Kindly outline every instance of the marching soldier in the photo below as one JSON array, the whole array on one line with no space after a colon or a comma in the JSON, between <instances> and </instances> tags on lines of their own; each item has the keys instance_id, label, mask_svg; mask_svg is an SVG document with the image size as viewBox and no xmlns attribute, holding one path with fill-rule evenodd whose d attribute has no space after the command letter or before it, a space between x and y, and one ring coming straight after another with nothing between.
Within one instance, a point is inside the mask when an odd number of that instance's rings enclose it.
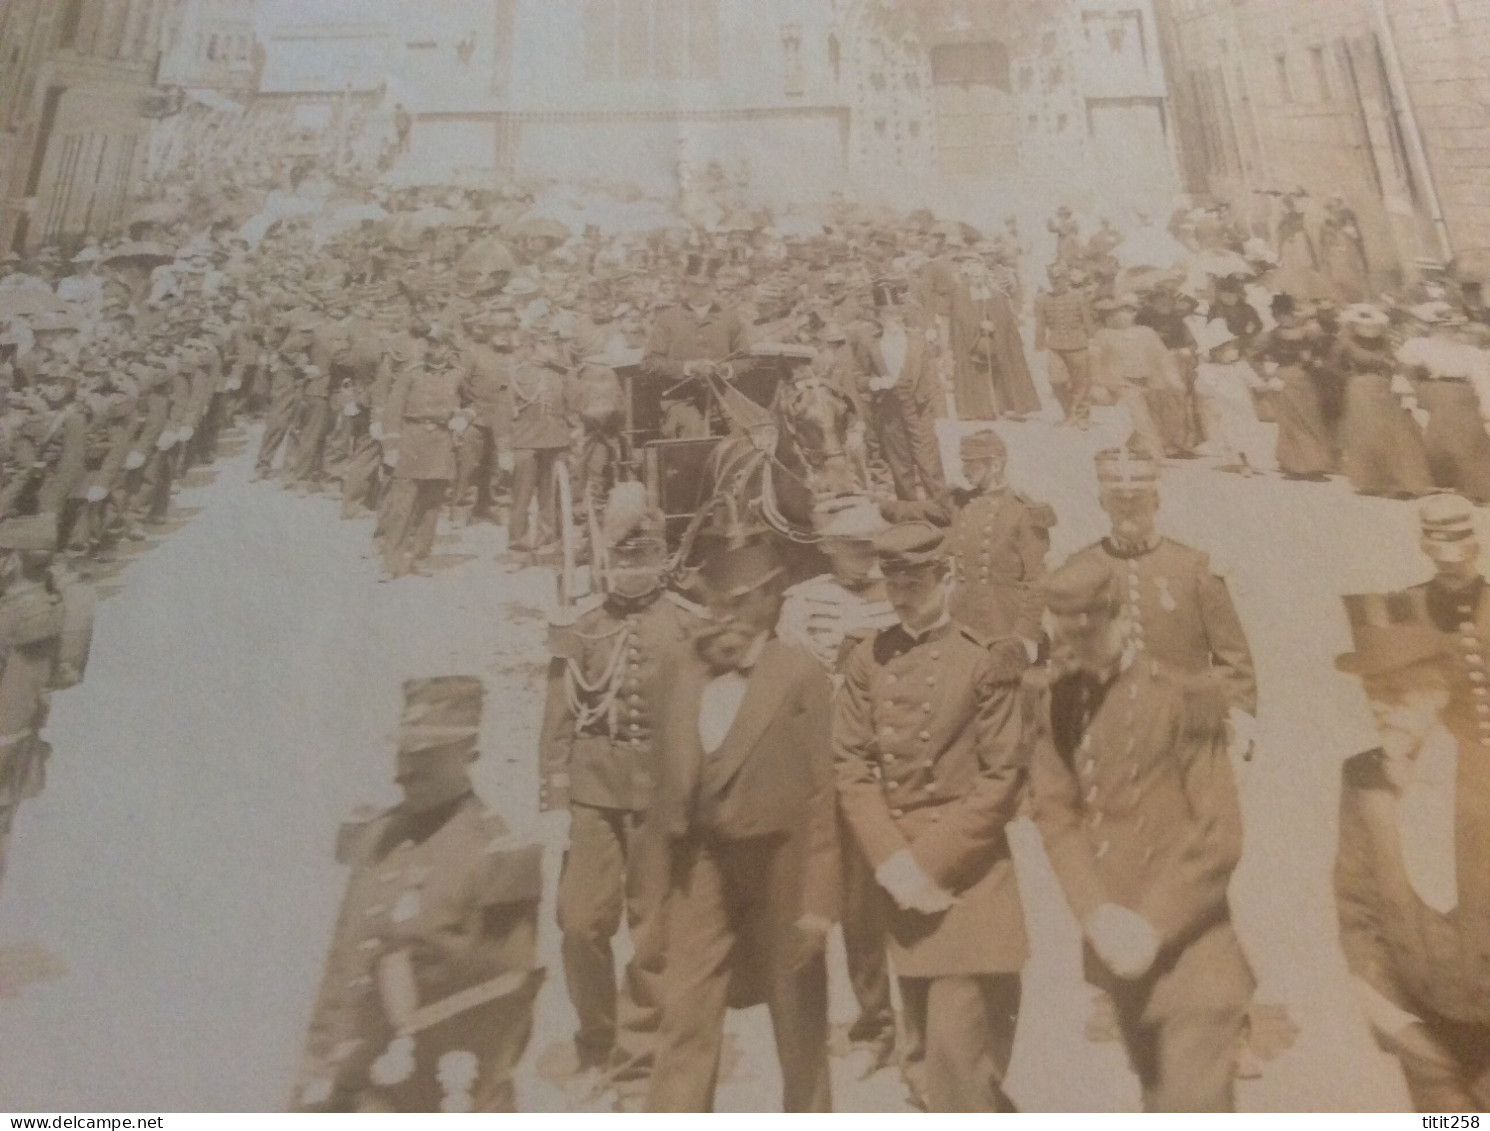
<instances>
[{"instance_id":1,"label":"marching soldier","mask_svg":"<svg viewBox=\"0 0 1490 1131\"><path fill-rule=\"evenodd\" d=\"M1016 813L1024 780L1024 752L1019 741L1019 682L1028 661L1021 641L1011 636L993 642L951 619L943 530L925 522L896 524L876 539L875 547L899 623L858 644L845 666L843 689L835 705L833 740L842 809L886 899L892 960L910 1011L920 1014L925 1101L932 1111L1013 1111L1002 1086L1012 1052L1027 942L1005 826Z\"/></svg>"},{"instance_id":2,"label":"marching soldier","mask_svg":"<svg viewBox=\"0 0 1490 1131\"><path fill-rule=\"evenodd\" d=\"M1095 562L1116 577L1125 607L1124 621L1135 645L1165 664L1191 674L1213 673L1222 683L1230 709L1228 717L1234 750L1249 757L1258 705L1255 669L1246 636L1223 578L1213 572L1208 554L1158 534L1155 521L1159 506L1158 465L1153 461L1120 448L1097 453L1096 463L1101 505L1113 524L1111 536L1072 555L1068 563Z\"/></svg>"},{"instance_id":3,"label":"marching soldier","mask_svg":"<svg viewBox=\"0 0 1490 1131\"><path fill-rule=\"evenodd\" d=\"M1227 692L1215 674L1180 670L1135 644L1120 575L1090 556L1075 559L1050 576L1046 598L1060 660L1026 677L1023 727L1030 754L1034 815L1055 872L1084 934L1086 979L1112 997L1121 1036L1141 1085L1145 1111L1233 1111L1235 1069L1255 981L1232 926L1227 891L1242 848L1241 818L1232 766L1226 751Z\"/></svg>"},{"instance_id":4,"label":"marching soldier","mask_svg":"<svg viewBox=\"0 0 1490 1131\"><path fill-rule=\"evenodd\" d=\"M715 626L669 654L658 675L657 731L658 775L650 821L666 842L668 886L666 901L667 942L662 1023L646 1107L652 1111L701 1112L712 1110L728 1007L768 1003L788 1111L831 1111L827 1047L827 984L824 944L836 916L839 893L835 803L830 746L831 682L811 655L775 639L786 569L771 541L757 539L720 548L704 566Z\"/></svg>"},{"instance_id":5,"label":"marching soldier","mask_svg":"<svg viewBox=\"0 0 1490 1131\"><path fill-rule=\"evenodd\" d=\"M294 1110L379 1112L514 1111L517 1103L511 1075L530 1038L532 1004L543 973L536 960L537 913L541 891L541 847L523 844L473 791L468 767L476 758L484 686L476 677L450 676L407 681L395 762L404 801L384 813L342 827L336 856L351 872L331 943L292 1103Z\"/></svg>"},{"instance_id":6,"label":"marching soldier","mask_svg":"<svg viewBox=\"0 0 1490 1131\"><path fill-rule=\"evenodd\" d=\"M429 344L424 358L398 375L383 411L383 460L393 470L383 539L384 581L403 577L428 557L433 547L440 512L456 474L456 442L469 424L469 414L463 409L460 390L466 374L440 328L425 324L421 329Z\"/></svg>"},{"instance_id":7,"label":"marching soldier","mask_svg":"<svg viewBox=\"0 0 1490 1131\"><path fill-rule=\"evenodd\" d=\"M511 349L505 326L499 333L493 317L474 313L467 318L466 375L463 399L474 411L470 426L462 438L458 453L458 472L453 501L462 522L496 519L496 479L499 470L511 470L512 454L501 450L510 438L512 408L510 387ZM469 511L465 510L467 493L474 487L475 497Z\"/></svg>"},{"instance_id":8,"label":"marching soldier","mask_svg":"<svg viewBox=\"0 0 1490 1131\"><path fill-rule=\"evenodd\" d=\"M839 686L843 665L858 642L899 622L887 598L872 543L888 526L873 505L853 505L821 510L814 518L819 547L832 571L787 589L777 631L782 642L809 650ZM847 1044L869 1050L868 1075L889 1063L895 1049L896 1022L891 993L885 917L873 871L839 813L843 876L842 927L848 975L860 1012L844 1033Z\"/></svg>"},{"instance_id":9,"label":"marching soldier","mask_svg":"<svg viewBox=\"0 0 1490 1131\"><path fill-rule=\"evenodd\" d=\"M1048 353L1048 376L1052 389L1065 414L1063 422L1084 428L1089 426L1091 387L1090 341L1097 328L1088 296L1082 291L1072 287L1068 260L1063 259L1048 268L1050 288L1037 294L1034 305L1035 319L1034 349Z\"/></svg>"},{"instance_id":10,"label":"marching soldier","mask_svg":"<svg viewBox=\"0 0 1490 1131\"><path fill-rule=\"evenodd\" d=\"M1334 881L1342 944L1356 994L1378 1043L1400 1060L1415 1109L1421 1112L1490 1112L1490 761L1485 756L1490 739L1454 721L1454 687L1461 682L1454 640L1385 597L1346 597L1355 651L1337 658L1337 667L1360 678L1382 745L1348 760L1344 767ZM1407 620L1394 620L1394 612L1408 612Z\"/></svg>"},{"instance_id":11,"label":"marching soldier","mask_svg":"<svg viewBox=\"0 0 1490 1131\"><path fill-rule=\"evenodd\" d=\"M50 568L57 545L57 518L53 513L0 521L0 880L4 873L8 837L19 803L42 792L46 763L52 748L42 738L52 691L77 685L84 676L92 634L93 594L85 585L68 584Z\"/></svg>"},{"instance_id":12,"label":"marching soldier","mask_svg":"<svg viewBox=\"0 0 1490 1131\"><path fill-rule=\"evenodd\" d=\"M512 509L509 518L508 549L517 552L532 552L551 544L559 535L554 473L559 456L570 448L574 390L563 347L556 339L540 339L531 344L531 358L515 366L510 382L513 409L512 446L514 457ZM537 498L538 523L531 535L529 508Z\"/></svg>"},{"instance_id":13,"label":"marching soldier","mask_svg":"<svg viewBox=\"0 0 1490 1131\"><path fill-rule=\"evenodd\" d=\"M1033 662L1041 639L1042 587L1046 572L1045 559L1050 543L1049 530L1057 521L1051 506L1034 502L1006 485L1007 447L991 427L963 436L959 449L969 490L953 490L950 505L891 503L881 505L890 517L902 520L924 518L938 525L947 525L947 556L955 583L951 609L956 620L994 641L1013 634L1023 640Z\"/></svg>"},{"instance_id":14,"label":"marching soldier","mask_svg":"<svg viewBox=\"0 0 1490 1131\"><path fill-rule=\"evenodd\" d=\"M645 834L655 772L656 678L662 656L690 639L704 623L704 611L663 587L667 554L661 513L648 506L640 484L623 484L612 491L601 530L610 554L607 595L590 602L571 625L554 621L552 661L540 752L541 811L566 815L561 837L567 848L558 888L558 915L567 988L580 1023L575 1042L580 1073L606 1072L617 1085L623 1105L635 1106L644 1097L661 1010L660 970L663 954L661 910L666 864L659 838ZM611 944L624 912L635 955L622 978L619 999Z\"/></svg>"}]
</instances>

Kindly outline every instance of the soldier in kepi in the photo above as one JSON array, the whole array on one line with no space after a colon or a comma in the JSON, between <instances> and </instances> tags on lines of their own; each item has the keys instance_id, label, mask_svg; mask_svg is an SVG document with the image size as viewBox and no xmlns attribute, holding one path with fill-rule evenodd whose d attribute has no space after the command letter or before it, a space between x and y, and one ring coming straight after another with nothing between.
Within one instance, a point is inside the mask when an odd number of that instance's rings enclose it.
<instances>
[{"instance_id":1,"label":"soldier in kepi","mask_svg":"<svg viewBox=\"0 0 1490 1131\"><path fill-rule=\"evenodd\" d=\"M20 802L40 794L44 784L45 765L52 748L41 738L49 710L51 692L77 685L83 677L91 641L93 610L93 592L51 569L59 535L54 514L0 520L0 881L4 874L8 838Z\"/></svg>"},{"instance_id":2,"label":"soldier in kepi","mask_svg":"<svg viewBox=\"0 0 1490 1131\"><path fill-rule=\"evenodd\" d=\"M1120 1035L1141 1086L1144 1111L1234 1111L1234 1075L1255 982L1233 927L1227 891L1243 845L1236 781L1226 749L1227 695L1216 674L1182 670L1140 647L1129 630L1130 608L1119 576L1089 555L1062 566L1048 580L1046 598L1057 659L1026 677L1023 728L1029 745L1034 815L1054 870L1085 938L1085 977L1112 997Z\"/></svg>"},{"instance_id":3,"label":"soldier in kepi","mask_svg":"<svg viewBox=\"0 0 1490 1131\"><path fill-rule=\"evenodd\" d=\"M650 1072L661 1007L660 971L663 954L661 906L666 886L666 860L661 839L644 833L654 777L655 678L661 655L687 641L704 622L704 611L665 588L666 551L663 514L647 504L644 486L629 482L611 491L601 530L609 551L605 596L590 599L552 626L550 681L539 755L541 786L540 809L556 821L555 839L566 849L556 900L566 984L580 1024L575 1039L578 1089L593 1091L607 1080L616 1084L621 1108L640 1110ZM634 953L618 988L612 942L624 913Z\"/></svg>"},{"instance_id":4,"label":"soldier in kepi","mask_svg":"<svg viewBox=\"0 0 1490 1131\"><path fill-rule=\"evenodd\" d=\"M307 1045L292 1101L293 1110L359 1112L516 1111L512 1073L530 1038L533 1001L544 974L536 959L537 914L541 892L541 846L524 844L475 794L468 769L477 757L484 687L477 677L449 676L407 681L397 741L396 776L404 801L387 811L342 827L336 857L351 870L309 1030Z\"/></svg>"},{"instance_id":5,"label":"soldier in kepi","mask_svg":"<svg viewBox=\"0 0 1490 1131\"><path fill-rule=\"evenodd\" d=\"M874 543L898 623L859 642L844 666L844 681L834 705L833 740L841 810L881 889L895 972L900 978L912 1048L907 1049L907 1081L929 1111L1014 1111L1003 1086L1013 1049L1027 947L1022 908L1004 827L1017 811L1025 780L1025 750L1020 741L1020 681L1029 660L1017 636L992 641L952 619L943 529L924 522L906 522L888 528Z\"/></svg>"}]
</instances>

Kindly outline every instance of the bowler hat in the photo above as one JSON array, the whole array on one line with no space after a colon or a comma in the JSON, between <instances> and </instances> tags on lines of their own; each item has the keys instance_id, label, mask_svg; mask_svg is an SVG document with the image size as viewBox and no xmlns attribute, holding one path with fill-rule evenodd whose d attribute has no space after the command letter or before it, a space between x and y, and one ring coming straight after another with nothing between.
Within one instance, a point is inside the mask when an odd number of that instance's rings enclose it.
<instances>
[{"instance_id":1,"label":"bowler hat","mask_svg":"<svg viewBox=\"0 0 1490 1131\"><path fill-rule=\"evenodd\" d=\"M701 579L713 595L726 598L738 597L761 588L784 574L785 568L774 540L764 534L724 543L706 558L700 569Z\"/></svg>"},{"instance_id":2,"label":"bowler hat","mask_svg":"<svg viewBox=\"0 0 1490 1131\"><path fill-rule=\"evenodd\" d=\"M997 432L992 429L985 428L964 436L960 443L960 456L964 461L1005 459L1007 455L1006 445Z\"/></svg>"}]
</instances>

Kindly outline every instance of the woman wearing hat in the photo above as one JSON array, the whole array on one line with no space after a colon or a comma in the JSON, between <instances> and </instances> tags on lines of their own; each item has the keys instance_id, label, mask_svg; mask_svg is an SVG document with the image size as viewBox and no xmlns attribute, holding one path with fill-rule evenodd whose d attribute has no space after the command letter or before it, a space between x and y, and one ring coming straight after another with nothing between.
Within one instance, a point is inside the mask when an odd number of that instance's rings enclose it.
<instances>
[{"instance_id":1,"label":"woman wearing hat","mask_svg":"<svg viewBox=\"0 0 1490 1131\"><path fill-rule=\"evenodd\" d=\"M1336 468L1338 461L1334 423L1326 417L1318 367L1324 343L1317 329L1299 311L1294 297L1279 293L1272 298L1271 311L1277 325L1255 342L1252 357L1267 377L1278 425L1276 456L1279 468L1286 478L1322 481Z\"/></svg>"},{"instance_id":2,"label":"woman wearing hat","mask_svg":"<svg viewBox=\"0 0 1490 1131\"><path fill-rule=\"evenodd\" d=\"M1340 433L1343 469L1360 494L1404 498L1420 496L1433 490L1421 432L1401 398L1412 393L1411 385L1399 376L1399 366L1387 336L1389 317L1376 306L1356 303L1341 312L1341 331L1327 364L1345 380L1345 401Z\"/></svg>"}]
</instances>

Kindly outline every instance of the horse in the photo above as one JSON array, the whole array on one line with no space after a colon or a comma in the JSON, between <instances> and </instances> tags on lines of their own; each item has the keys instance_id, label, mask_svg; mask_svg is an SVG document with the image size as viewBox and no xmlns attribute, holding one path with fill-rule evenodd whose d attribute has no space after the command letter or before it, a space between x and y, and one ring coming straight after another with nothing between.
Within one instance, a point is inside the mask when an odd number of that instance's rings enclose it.
<instances>
[{"instance_id":1,"label":"horse","mask_svg":"<svg viewBox=\"0 0 1490 1131\"><path fill-rule=\"evenodd\" d=\"M701 497L707 501L686 532L679 561L691 559L695 539L735 538L768 530L791 544L809 547L816 541L813 524L814 508L830 499L867 494L869 478L862 437L863 428L854 402L816 372L806 367L777 386L769 409L764 409L741 394L722 375L706 375L712 393L731 426L731 435L718 444L706 462Z\"/></svg>"}]
</instances>

